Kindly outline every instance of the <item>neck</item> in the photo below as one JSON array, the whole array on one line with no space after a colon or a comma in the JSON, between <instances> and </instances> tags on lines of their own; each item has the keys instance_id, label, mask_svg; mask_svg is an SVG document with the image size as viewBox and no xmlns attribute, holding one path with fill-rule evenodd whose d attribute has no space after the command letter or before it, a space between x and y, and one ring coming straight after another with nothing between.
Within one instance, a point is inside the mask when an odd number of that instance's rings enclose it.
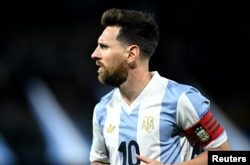
<instances>
[{"instance_id":1,"label":"neck","mask_svg":"<svg viewBox=\"0 0 250 165\"><path fill-rule=\"evenodd\" d=\"M131 71L128 76L127 80L119 87L121 94L123 98L128 105L131 105L132 103L143 90L149 82L151 79L151 73L147 70L148 71L138 69L134 69L136 70Z\"/></svg>"}]
</instances>

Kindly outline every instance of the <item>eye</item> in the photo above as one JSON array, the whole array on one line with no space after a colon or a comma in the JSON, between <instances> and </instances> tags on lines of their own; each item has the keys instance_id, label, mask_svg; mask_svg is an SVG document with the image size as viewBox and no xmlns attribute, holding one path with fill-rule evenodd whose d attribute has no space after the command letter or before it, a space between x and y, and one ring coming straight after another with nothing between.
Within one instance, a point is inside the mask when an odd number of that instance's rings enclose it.
<instances>
[{"instance_id":1,"label":"eye","mask_svg":"<svg viewBox=\"0 0 250 165\"><path fill-rule=\"evenodd\" d=\"M101 49L107 49L109 47L107 45L101 44L99 45Z\"/></svg>"}]
</instances>

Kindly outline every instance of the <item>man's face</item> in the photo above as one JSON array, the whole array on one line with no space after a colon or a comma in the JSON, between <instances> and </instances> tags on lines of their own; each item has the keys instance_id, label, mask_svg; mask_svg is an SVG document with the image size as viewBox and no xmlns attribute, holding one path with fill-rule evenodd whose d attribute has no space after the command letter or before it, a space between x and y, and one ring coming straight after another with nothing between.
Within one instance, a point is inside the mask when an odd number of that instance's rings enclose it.
<instances>
[{"instance_id":1,"label":"man's face","mask_svg":"<svg viewBox=\"0 0 250 165\"><path fill-rule=\"evenodd\" d=\"M92 52L91 58L95 60L98 67L98 78L101 83L109 85L118 87L125 81L126 81L128 73L128 65L126 61L127 54L126 46L116 39L116 38L119 33L120 28L116 26L111 26L113 27L107 27L100 36L98 40L98 45L93 53Z\"/></svg>"}]
</instances>

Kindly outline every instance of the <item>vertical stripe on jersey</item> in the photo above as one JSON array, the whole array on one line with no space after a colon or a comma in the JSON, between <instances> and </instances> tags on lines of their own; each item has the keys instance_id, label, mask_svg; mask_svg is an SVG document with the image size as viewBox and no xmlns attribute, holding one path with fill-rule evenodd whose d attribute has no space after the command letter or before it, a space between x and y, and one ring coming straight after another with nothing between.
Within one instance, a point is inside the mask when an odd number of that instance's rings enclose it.
<instances>
[{"instance_id":1,"label":"vertical stripe on jersey","mask_svg":"<svg viewBox=\"0 0 250 165\"><path fill-rule=\"evenodd\" d=\"M104 134L104 127L107 115L107 113L106 106L108 102L112 97L112 93L106 97L108 98L106 99L102 99L104 100L98 103L100 104L97 104L96 111L96 118L100 126L101 135L102 134Z\"/></svg>"},{"instance_id":2,"label":"vertical stripe on jersey","mask_svg":"<svg viewBox=\"0 0 250 165\"><path fill-rule=\"evenodd\" d=\"M159 122L160 106L154 106L157 101L160 105L160 101L158 98L154 98L159 100L149 101L149 100L144 102L142 106L146 106L144 107L140 107L139 113L138 116L137 135L137 141L140 147L141 155L146 156L150 156L150 158L160 160L159 158L160 152L160 145L159 132ZM153 104L152 106L149 104Z\"/></svg>"},{"instance_id":3,"label":"vertical stripe on jersey","mask_svg":"<svg viewBox=\"0 0 250 165\"><path fill-rule=\"evenodd\" d=\"M105 123L105 131L104 129L105 135L106 145L107 145L109 152L110 162L114 162L114 164L119 164L120 160L118 149L119 143L119 135L120 129L119 127L121 110L120 105L116 104L114 105L108 104L110 105L106 106L107 112L107 117ZM115 97L115 95L112 96Z\"/></svg>"},{"instance_id":4,"label":"vertical stripe on jersey","mask_svg":"<svg viewBox=\"0 0 250 165\"><path fill-rule=\"evenodd\" d=\"M181 161L180 160L180 149L181 151L180 142L180 137L178 134L176 124L176 107L179 95L181 88L176 88L172 86L177 85L172 82L173 81L168 81L163 98L162 99L162 106L160 118L160 126L161 130L160 134L161 144L161 162L167 163L170 164ZM164 128L168 129L164 131ZM174 91L172 90L175 89Z\"/></svg>"},{"instance_id":5,"label":"vertical stripe on jersey","mask_svg":"<svg viewBox=\"0 0 250 165\"><path fill-rule=\"evenodd\" d=\"M180 131L178 126L176 122L176 113L178 101L181 94L186 91L190 89L190 86L180 84L175 82L171 80L168 80L167 87L163 90L165 91L164 96L162 100L162 105L160 125L161 130L160 134L161 144L161 162L167 163L170 164L178 162L180 162L182 157L185 156L182 151L186 146L187 142L184 137L183 139L180 135ZM167 131L162 131L165 130ZM186 143L185 145L183 144Z\"/></svg>"},{"instance_id":6,"label":"vertical stripe on jersey","mask_svg":"<svg viewBox=\"0 0 250 165\"><path fill-rule=\"evenodd\" d=\"M109 94L101 99L101 101L95 106L93 120L93 139L91 149L90 157L90 161L103 161L107 162L109 161L108 154L107 146L106 146L104 137L102 136L105 136L105 125L107 117L107 110L106 106L109 101L112 97L112 94Z\"/></svg>"},{"instance_id":7,"label":"vertical stripe on jersey","mask_svg":"<svg viewBox=\"0 0 250 165\"><path fill-rule=\"evenodd\" d=\"M127 113L122 106L121 108L120 121L119 130L119 144L118 146L122 144L122 143L124 144L123 147L125 146L127 148L123 148L123 152L120 152L120 158L121 163L120 164L122 165L125 160L128 164L130 163L126 161L129 161L131 158L133 165L137 161L136 156L135 146L132 145L129 149L130 144L132 144L131 141L137 141L137 136L136 136L138 120L138 107L134 108L130 113ZM125 159L123 156L123 155L125 151L127 156ZM129 152L130 151L132 152Z\"/></svg>"}]
</instances>

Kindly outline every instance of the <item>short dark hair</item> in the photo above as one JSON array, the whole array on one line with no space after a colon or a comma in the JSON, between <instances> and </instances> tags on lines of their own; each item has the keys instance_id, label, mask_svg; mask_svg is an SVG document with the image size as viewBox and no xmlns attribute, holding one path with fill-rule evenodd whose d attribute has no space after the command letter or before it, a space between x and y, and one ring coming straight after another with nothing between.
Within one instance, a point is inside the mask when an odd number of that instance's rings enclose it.
<instances>
[{"instance_id":1,"label":"short dark hair","mask_svg":"<svg viewBox=\"0 0 250 165\"><path fill-rule=\"evenodd\" d=\"M147 58L150 58L155 51L156 47L158 46L159 38L159 29L153 14L141 12L142 11L131 10L119 9L115 8L111 8L111 9L106 10L103 14L101 18L101 23L104 27L111 26L117 26L121 27L120 31L117 37L118 40L123 42L127 44L134 44L139 46L142 51L142 55Z\"/></svg>"}]
</instances>

